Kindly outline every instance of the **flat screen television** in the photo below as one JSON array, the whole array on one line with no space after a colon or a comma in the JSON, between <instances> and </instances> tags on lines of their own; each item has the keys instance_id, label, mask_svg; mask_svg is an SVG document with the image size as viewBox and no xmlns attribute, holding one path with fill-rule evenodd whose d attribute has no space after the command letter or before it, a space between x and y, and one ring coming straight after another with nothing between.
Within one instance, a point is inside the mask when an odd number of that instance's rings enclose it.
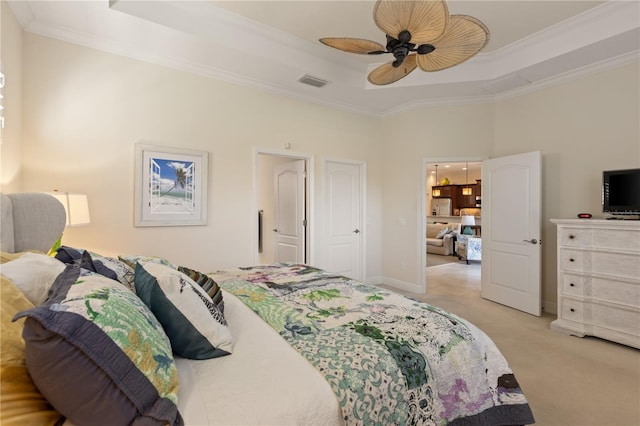
<instances>
[{"instance_id":1,"label":"flat screen television","mask_svg":"<svg viewBox=\"0 0 640 426\"><path fill-rule=\"evenodd\" d=\"M624 170L612 170L603 172L602 199L603 213L613 215L640 215L640 169L628 169Z\"/></svg>"}]
</instances>

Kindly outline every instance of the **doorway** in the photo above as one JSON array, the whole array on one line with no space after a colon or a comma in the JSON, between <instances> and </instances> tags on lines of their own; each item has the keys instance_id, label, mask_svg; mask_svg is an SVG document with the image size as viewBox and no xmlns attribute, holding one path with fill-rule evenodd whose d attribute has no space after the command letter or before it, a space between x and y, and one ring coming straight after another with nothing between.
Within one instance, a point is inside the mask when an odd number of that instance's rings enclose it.
<instances>
[{"instance_id":1,"label":"doorway","mask_svg":"<svg viewBox=\"0 0 640 426\"><path fill-rule=\"evenodd\" d=\"M457 255L458 238L451 234L435 241L431 239L429 244L426 237L439 226L444 223L457 230L461 223L461 213L468 215L473 215L475 223L473 230L474 234L481 234L481 193L482 159L475 157L463 158L441 158L425 159L423 163L422 190L423 199L421 205L422 228L420 232L421 240L421 261L422 281L421 286L422 292L427 292L430 270L428 266L452 263L459 264L466 264L465 260L459 260ZM478 261L472 261L470 267L478 270L479 275L480 266ZM431 273L442 272L431 268Z\"/></svg>"},{"instance_id":2,"label":"doorway","mask_svg":"<svg viewBox=\"0 0 640 426\"><path fill-rule=\"evenodd\" d=\"M481 180L485 182L482 198L482 208L485 224L478 250L482 254L481 273L481 297L537 316L541 316L541 242L540 238L541 226L541 152L536 151L484 160ZM467 159L433 159L424 161L423 172L423 195L422 210L423 214L421 240L426 241L424 237L427 220L427 165L431 163L442 163L446 161L467 161ZM422 246L422 292L427 293L426 242Z\"/></svg>"},{"instance_id":3,"label":"doorway","mask_svg":"<svg viewBox=\"0 0 640 426\"><path fill-rule=\"evenodd\" d=\"M312 167L311 156L277 151L257 150L255 161L255 191L256 219L255 242L255 264L269 264L281 262L310 263L312 258L311 253L311 220L312 204L311 179L312 173L308 170Z\"/></svg>"}]
</instances>

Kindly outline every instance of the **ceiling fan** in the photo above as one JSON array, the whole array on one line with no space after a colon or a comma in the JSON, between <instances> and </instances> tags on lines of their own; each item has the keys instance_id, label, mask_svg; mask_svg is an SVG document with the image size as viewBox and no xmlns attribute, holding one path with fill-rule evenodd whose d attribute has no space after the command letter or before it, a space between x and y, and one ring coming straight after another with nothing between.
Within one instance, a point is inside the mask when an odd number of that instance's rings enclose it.
<instances>
[{"instance_id":1,"label":"ceiling fan","mask_svg":"<svg viewBox=\"0 0 640 426\"><path fill-rule=\"evenodd\" d=\"M386 46L366 39L340 37L336 38L321 38L319 41L328 46L350 53L374 55L392 53L394 61L380 66L369 74L368 79L373 85L384 85L394 83L407 75L417 67L427 72L438 71L457 65L473 56L486 46L489 40L489 31L483 23L474 17L463 15L450 15L445 0L425 0L413 1L391 0L378 0L375 5L373 15L376 26L386 34Z\"/></svg>"}]
</instances>

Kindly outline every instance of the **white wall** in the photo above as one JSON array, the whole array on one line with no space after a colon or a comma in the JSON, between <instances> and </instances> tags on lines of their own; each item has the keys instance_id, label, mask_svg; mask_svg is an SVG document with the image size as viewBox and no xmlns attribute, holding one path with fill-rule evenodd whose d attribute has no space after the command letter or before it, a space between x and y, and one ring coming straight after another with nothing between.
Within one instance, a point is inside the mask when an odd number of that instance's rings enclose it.
<instances>
[{"instance_id":1,"label":"white wall","mask_svg":"<svg viewBox=\"0 0 640 426\"><path fill-rule=\"evenodd\" d=\"M253 264L254 260L254 233L255 226L254 175L255 149L280 149L287 141L295 152L315 155L316 211L323 211L321 184L321 160L327 156L366 161L368 166L368 205L372 223L370 241L379 243L380 221L380 169L379 142L374 119L305 103L274 95L26 33L24 37L24 78L23 191L46 191L56 189L88 193L93 223L86 227L67 229L64 243L90 248L104 254L139 253L164 256L180 264L190 265L206 272L221 268ZM208 225L203 227L134 228L133 221L134 144L141 140L155 144L205 150L211 154L208 188ZM380 248L373 246L367 249L368 276L380 276ZM323 224L317 213L316 234L321 236ZM322 253L318 237L312 250Z\"/></svg>"},{"instance_id":2,"label":"white wall","mask_svg":"<svg viewBox=\"0 0 640 426\"><path fill-rule=\"evenodd\" d=\"M491 153L493 141L493 105L471 105L469 106L434 108L408 112L381 120L381 132L385 140L382 146L383 158L383 211L383 228L382 232L383 244L382 258L385 281L393 285L416 290L421 280L421 260L418 256L423 242L419 230L422 219L422 181L423 163L425 158L479 158L488 157ZM444 175L439 169L439 179L443 179Z\"/></svg>"},{"instance_id":3,"label":"white wall","mask_svg":"<svg viewBox=\"0 0 640 426\"><path fill-rule=\"evenodd\" d=\"M543 301L547 306L554 305L556 300L556 228L548 219L555 218L575 218L579 212L589 212L596 216L602 216L601 195L602 171L609 169L640 168L640 67L635 64L571 82L510 100L497 103L495 109L495 139L493 155L498 156L537 150L542 152L543 181L542 185L543 203L542 225L543 257Z\"/></svg>"},{"instance_id":4,"label":"white wall","mask_svg":"<svg viewBox=\"0 0 640 426\"><path fill-rule=\"evenodd\" d=\"M2 90L2 104L4 108L2 114L5 118L5 124L0 141L0 191L9 193L22 191L22 176L21 169L22 155L21 150L22 132L22 55L23 33L6 1L2 1L0 5L1 24L0 29L1 38L0 47L0 69L5 76L5 86Z\"/></svg>"}]
</instances>

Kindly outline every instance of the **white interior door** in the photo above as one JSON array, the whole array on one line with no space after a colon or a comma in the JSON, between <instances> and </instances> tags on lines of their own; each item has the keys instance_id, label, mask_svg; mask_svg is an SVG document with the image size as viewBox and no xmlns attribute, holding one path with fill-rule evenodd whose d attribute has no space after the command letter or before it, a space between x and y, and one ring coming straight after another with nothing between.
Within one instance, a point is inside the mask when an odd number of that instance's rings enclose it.
<instances>
[{"instance_id":1,"label":"white interior door","mask_svg":"<svg viewBox=\"0 0 640 426\"><path fill-rule=\"evenodd\" d=\"M288 262L305 263L305 228L306 224L305 203L305 160L296 160L275 166L274 170L275 206L275 226L273 230L276 234L275 243L275 262Z\"/></svg>"},{"instance_id":2,"label":"white interior door","mask_svg":"<svg viewBox=\"0 0 640 426\"><path fill-rule=\"evenodd\" d=\"M327 161L325 178L326 198L326 223L325 266L326 270L358 280L364 280L363 265L363 240L364 236L362 224L363 204L363 174L362 165L332 161Z\"/></svg>"},{"instance_id":3,"label":"white interior door","mask_svg":"<svg viewBox=\"0 0 640 426\"><path fill-rule=\"evenodd\" d=\"M540 151L482 161L482 242L481 291L482 297L537 316L541 316L541 156Z\"/></svg>"}]
</instances>

